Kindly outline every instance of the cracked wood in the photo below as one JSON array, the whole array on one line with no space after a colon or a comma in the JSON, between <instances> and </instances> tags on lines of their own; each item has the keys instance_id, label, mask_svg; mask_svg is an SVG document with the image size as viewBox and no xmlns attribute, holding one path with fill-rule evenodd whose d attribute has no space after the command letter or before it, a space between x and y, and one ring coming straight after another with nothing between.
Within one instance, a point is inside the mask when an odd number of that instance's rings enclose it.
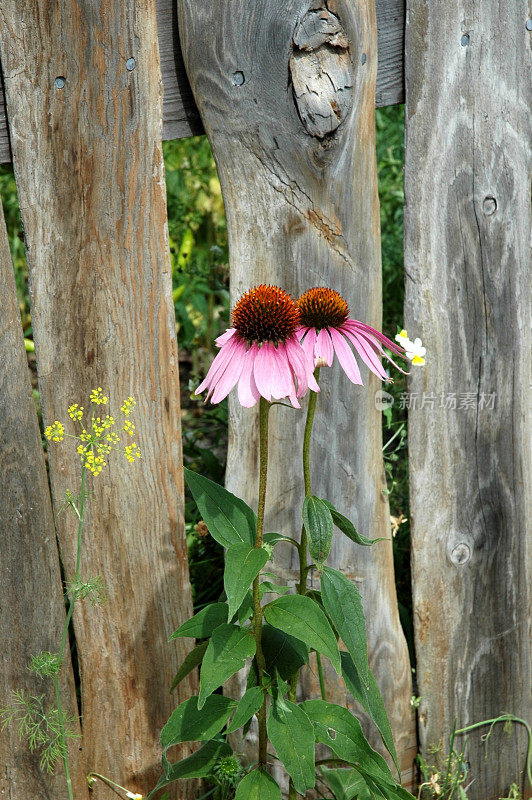
<instances>
[{"instance_id":1,"label":"cracked wood","mask_svg":"<svg viewBox=\"0 0 532 800\"><path fill-rule=\"evenodd\" d=\"M180 643L167 644L168 636L192 613L184 528L178 366L167 227L164 169L161 144L161 83L154 0L131 0L78 4L69 0L6 0L0 7L0 38L15 172L27 247L32 305L32 319L44 421L65 420L67 406L74 401L86 405L91 387L102 386L110 398L110 413L117 414L122 400L130 394L137 398L135 422L143 459L131 466L119 453L109 456L109 466L90 484L81 575L102 577L109 599L101 609L79 602L73 615L81 677L83 740L87 766L146 796L160 771L159 731L177 702L167 689L187 649ZM50 475L56 513L61 508L66 490L79 491L79 457L68 441L50 448ZM75 520L66 513L55 516L66 579L72 577L75 551ZM108 790L98 781L92 789L96 800L108 796ZM187 697L195 683L192 675L179 690ZM194 785L182 786L179 797L194 796ZM127 71L124 56L135 58L135 70ZM53 85L57 74L66 77L63 89Z\"/></svg>"},{"instance_id":2,"label":"cracked wood","mask_svg":"<svg viewBox=\"0 0 532 800\"><path fill-rule=\"evenodd\" d=\"M233 302L245 289L262 282L277 283L297 295L313 285L329 285L343 293L354 316L378 327L381 320L380 230L375 151L374 96L377 67L377 42L374 7L365 0L328 2L329 16L318 24L307 16L323 6L320 2L272 0L250 3L243 0L215 0L209 3L181 0L179 11L182 44L189 77L216 158L226 206L230 249L231 289ZM352 386L336 362L334 369L322 370L323 388L319 401L312 448L313 489L319 497L327 497L369 537L389 536L389 508L385 497L380 415L373 404L378 382L365 373L366 388ZM358 582L367 609L370 659L383 693L407 779L414 755L410 664L397 610L391 541L384 542L368 551L337 534L330 561ZM352 98L341 125L322 139L309 133L297 111L287 75L294 47L313 46L321 39L340 35L352 54L366 53L366 64L351 56L348 63ZM271 463L266 527L300 536L302 499L301 456L294 448L295 436L301 442L305 414L275 405L271 413ZM257 415L230 398L229 454L227 471L229 488L254 505L257 499ZM294 556L285 549L274 568L297 579ZM334 675L326 674L331 699L346 703L347 692ZM307 673L304 692L308 695L314 678Z\"/></svg>"},{"instance_id":3,"label":"cracked wood","mask_svg":"<svg viewBox=\"0 0 532 800\"><path fill-rule=\"evenodd\" d=\"M450 4L444 0L408 0L406 83L405 253L407 332L423 337L428 349L427 366L412 376L409 390L436 398L423 406L409 409L409 423L414 609L420 702L419 728L423 750L448 738L454 723L459 727L507 712L531 720L532 649L531 644L532 555L531 336L530 187L532 157L530 32L525 29L530 7L525 0L502 4L495 0ZM470 734L467 747L472 783L467 794L473 800L497 800L523 772L526 746L525 730L516 725L508 735L494 728L485 755L484 728Z\"/></svg>"}]
</instances>

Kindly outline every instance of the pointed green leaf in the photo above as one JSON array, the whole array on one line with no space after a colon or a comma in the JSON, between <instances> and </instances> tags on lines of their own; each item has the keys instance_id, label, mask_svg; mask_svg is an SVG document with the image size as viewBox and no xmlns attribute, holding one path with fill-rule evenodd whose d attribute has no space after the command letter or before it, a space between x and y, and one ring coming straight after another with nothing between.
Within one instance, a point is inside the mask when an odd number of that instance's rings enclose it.
<instances>
[{"instance_id":1,"label":"pointed green leaf","mask_svg":"<svg viewBox=\"0 0 532 800\"><path fill-rule=\"evenodd\" d=\"M200 639L209 637L212 633L220 624L227 623L229 610L226 603L219 602L208 605L182 624L171 636L170 641L179 637L188 637Z\"/></svg>"},{"instance_id":2,"label":"pointed green leaf","mask_svg":"<svg viewBox=\"0 0 532 800\"><path fill-rule=\"evenodd\" d=\"M270 581L262 581L259 587L260 599L265 595L263 594L274 593L280 595L288 594L291 590L289 586L281 585L274 583Z\"/></svg>"},{"instance_id":3,"label":"pointed green leaf","mask_svg":"<svg viewBox=\"0 0 532 800\"><path fill-rule=\"evenodd\" d=\"M318 498L313 496L308 496L304 499L302 512L303 522L307 533L309 550L310 555L320 570L329 553L333 534L333 521L330 510L324 502Z\"/></svg>"},{"instance_id":4,"label":"pointed green leaf","mask_svg":"<svg viewBox=\"0 0 532 800\"><path fill-rule=\"evenodd\" d=\"M341 671L340 657L335 636L325 615L317 603L306 596L300 595L285 595L264 606L264 616L269 624L299 639L329 658L339 675Z\"/></svg>"},{"instance_id":5,"label":"pointed green leaf","mask_svg":"<svg viewBox=\"0 0 532 800\"><path fill-rule=\"evenodd\" d=\"M357 532L352 522L347 518L338 512L335 508L329 501L324 500L322 501L328 508L332 517L334 525L349 538L356 543L363 546L369 546L381 541L385 541L387 537L372 539L365 537Z\"/></svg>"},{"instance_id":6,"label":"pointed green leaf","mask_svg":"<svg viewBox=\"0 0 532 800\"><path fill-rule=\"evenodd\" d=\"M198 710L198 698L194 696L181 703L177 709L173 712L161 732L161 742L164 752L170 747L183 741L203 741L210 740L219 733L226 724L232 712L237 706L236 701L219 694L213 694L207 698L201 710Z\"/></svg>"},{"instance_id":7,"label":"pointed green leaf","mask_svg":"<svg viewBox=\"0 0 532 800\"><path fill-rule=\"evenodd\" d=\"M263 690L257 686L248 689L242 697L235 712L233 719L227 729L226 733L229 734L234 732L245 725L258 711L262 705L264 696Z\"/></svg>"},{"instance_id":8,"label":"pointed green leaf","mask_svg":"<svg viewBox=\"0 0 532 800\"><path fill-rule=\"evenodd\" d=\"M405 789L399 785L391 786L383 782L361 769L360 771L363 776L367 786L371 793L371 798L375 800L414 800L414 797Z\"/></svg>"},{"instance_id":9,"label":"pointed green leaf","mask_svg":"<svg viewBox=\"0 0 532 800\"><path fill-rule=\"evenodd\" d=\"M224 576L224 584L229 606L229 619L235 614L242 603L249 589L250 585L269 559L269 555L265 549L256 547L248 543L241 542L231 545L226 552Z\"/></svg>"},{"instance_id":10,"label":"pointed green leaf","mask_svg":"<svg viewBox=\"0 0 532 800\"><path fill-rule=\"evenodd\" d=\"M302 708L287 700L280 700L272 705L267 723L268 736L286 770L292 779L296 791L303 795L309 789L313 788L315 784L314 732L312 723Z\"/></svg>"},{"instance_id":11,"label":"pointed green leaf","mask_svg":"<svg viewBox=\"0 0 532 800\"><path fill-rule=\"evenodd\" d=\"M326 612L353 659L364 685L368 688L370 671L368 662L365 620L360 594L356 586L342 572L324 566L321 582L322 601Z\"/></svg>"},{"instance_id":12,"label":"pointed green leaf","mask_svg":"<svg viewBox=\"0 0 532 800\"><path fill-rule=\"evenodd\" d=\"M178 684L196 667L200 664L206 651L209 642L203 642L195 647L187 656L179 668L173 680L170 688L170 692L174 691Z\"/></svg>"},{"instance_id":13,"label":"pointed green leaf","mask_svg":"<svg viewBox=\"0 0 532 800\"><path fill-rule=\"evenodd\" d=\"M184 468L185 478L201 515L214 539L225 547L229 547L233 544L240 542L254 544L256 532L256 516L250 507L240 499L217 484L201 475Z\"/></svg>"},{"instance_id":14,"label":"pointed green leaf","mask_svg":"<svg viewBox=\"0 0 532 800\"><path fill-rule=\"evenodd\" d=\"M299 543L294 539L290 537L277 533L266 533L263 537L264 543L273 546L281 541L291 544L297 548L299 547Z\"/></svg>"},{"instance_id":15,"label":"pointed green leaf","mask_svg":"<svg viewBox=\"0 0 532 800\"><path fill-rule=\"evenodd\" d=\"M258 769L256 769L249 773L241 780L236 789L235 800L281 800L281 792L279 787L275 780L266 772Z\"/></svg>"},{"instance_id":16,"label":"pointed green leaf","mask_svg":"<svg viewBox=\"0 0 532 800\"><path fill-rule=\"evenodd\" d=\"M213 633L204 656L200 674L200 690L198 708L202 708L208 696L230 677L244 666L247 658L254 656L256 648L255 641L252 635L236 625L225 624L218 627Z\"/></svg>"},{"instance_id":17,"label":"pointed green leaf","mask_svg":"<svg viewBox=\"0 0 532 800\"><path fill-rule=\"evenodd\" d=\"M377 779L384 782L388 785L396 785L393 777L384 759L372 749L365 738L359 721L353 716L349 710L338 705L321 700L304 701L301 705L313 724L316 741L328 745L336 756L344 761L360 768Z\"/></svg>"},{"instance_id":18,"label":"pointed green leaf","mask_svg":"<svg viewBox=\"0 0 532 800\"><path fill-rule=\"evenodd\" d=\"M252 616L253 612L253 599L251 589L246 594L246 595L242 603L238 609L237 616L238 621L241 626ZM230 621L234 621L234 619Z\"/></svg>"},{"instance_id":19,"label":"pointed green leaf","mask_svg":"<svg viewBox=\"0 0 532 800\"><path fill-rule=\"evenodd\" d=\"M324 779L333 792L335 800L373 800L363 776L355 769L333 768L319 767Z\"/></svg>"},{"instance_id":20,"label":"pointed green leaf","mask_svg":"<svg viewBox=\"0 0 532 800\"><path fill-rule=\"evenodd\" d=\"M178 762L171 764L163 757L164 773L153 790L149 794L146 800L152 800L161 789L174 781L185 778L202 778L211 775L215 765L220 758L231 755L232 751L231 747L225 742L215 740L208 742L194 754Z\"/></svg>"},{"instance_id":21,"label":"pointed green leaf","mask_svg":"<svg viewBox=\"0 0 532 800\"><path fill-rule=\"evenodd\" d=\"M268 624L264 624L262 630L262 647L268 674L273 676L276 670L284 680L290 679L304 664L308 662L309 652L307 645L302 641Z\"/></svg>"},{"instance_id":22,"label":"pointed green leaf","mask_svg":"<svg viewBox=\"0 0 532 800\"><path fill-rule=\"evenodd\" d=\"M341 652L342 674L348 690L371 717L379 730L384 744L393 760L400 777L400 770L397 755L394 744L391 728L380 692L373 674L369 672L369 684L368 689L363 685L353 661L349 653Z\"/></svg>"}]
</instances>

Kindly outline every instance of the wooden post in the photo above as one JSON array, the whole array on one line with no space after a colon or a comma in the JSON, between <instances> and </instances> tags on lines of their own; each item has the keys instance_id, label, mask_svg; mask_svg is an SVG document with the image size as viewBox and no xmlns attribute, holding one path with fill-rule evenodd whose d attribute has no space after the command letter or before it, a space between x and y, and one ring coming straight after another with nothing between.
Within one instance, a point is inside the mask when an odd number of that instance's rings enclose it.
<instances>
[{"instance_id":1,"label":"wooden post","mask_svg":"<svg viewBox=\"0 0 532 800\"><path fill-rule=\"evenodd\" d=\"M132 791L148 794L160 769L159 732L177 701L168 691L177 663L185 656L185 645L168 644L168 635L192 612L184 532L178 367L167 230L164 170L161 146L162 96L154 0L78 4L72 0L7 0L0 9L0 40L14 165L26 238L32 297L32 317L44 420L65 419L67 406L74 401L87 407L90 387L103 386L110 399L110 412L119 418L121 401L131 393L137 398L135 422L144 460L129 465L121 454L111 454L107 470L90 482L89 509L81 564L83 577L101 576L108 589L108 602L102 609L79 603L74 618L80 664L84 739L87 767L106 775ZM61 506L66 490L79 490L79 457L68 441L50 448L51 479L56 511ZM75 534L68 514L55 515L67 580L73 573ZM99 781L94 787L95 800L109 796ZM179 797L192 796L194 786L182 790ZM184 697L191 692L187 682L181 688Z\"/></svg>"},{"instance_id":2,"label":"wooden post","mask_svg":"<svg viewBox=\"0 0 532 800\"><path fill-rule=\"evenodd\" d=\"M181 0L179 8L180 32L187 71L218 166L227 212L233 301L248 288L261 282L281 284L296 296L313 285L329 285L344 294L354 316L378 327L381 319L380 232L375 150L374 113L377 49L375 7L366 0L320 2L272 0L251 3L240 0L214 0L208 3ZM385 496L381 444L381 421L373 398L378 385L365 374L366 388L354 388L337 364L324 371L312 455L314 492L335 502L367 536L389 535L389 511ZM361 588L367 613L371 661L387 705L399 751L412 764L411 678L406 645L397 614L391 541L366 551L353 545L338 533L330 562L343 569ZM302 490L301 455L293 442L301 440L304 413L276 406L271 413L271 457L267 527L300 535ZM228 478L229 488L253 503L257 494L257 415L231 399ZM287 551L275 566L283 576L294 581L296 564ZM330 678L330 698L346 702L346 691Z\"/></svg>"},{"instance_id":3,"label":"wooden post","mask_svg":"<svg viewBox=\"0 0 532 800\"><path fill-rule=\"evenodd\" d=\"M406 38L406 188L405 242L408 334L422 336L428 348L427 365L412 377L409 389L418 395L409 412L413 578L420 707L419 727L423 749L442 742L444 749L453 724L460 727L511 711L530 722L532 542L531 364L530 173L532 166L530 115L531 91L529 4L523 0L502 4L494 0L456 4L440 1L408 0ZM474 800L496 800L524 773L525 733L519 725L506 735L499 725L490 738L485 759L484 728L470 733L467 750L472 784L467 796Z\"/></svg>"},{"instance_id":4,"label":"wooden post","mask_svg":"<svg viewBox=\"0 0 532 800\"><path fill-rule=\"evenodd\" d=\"M45 703L54 706L54 694L50 679L40 679L27 670L31 657L41 651L57 652L65 619L65 612L53 518L42 444L30 383L8 240L0 201L0 307L2 311L0 331L0 549L2 554L0 570L0 636L1 646L0 689L0 706L10 705L13 690L22 690L28 695L45 696ZM15 723L0 731L0 795L15 800L26 800L30 797L64 800L68 797L61 762L54 776L43 774L39 767L39 751L30 754L27 741L20 739ZM88 793L81 741L69 740L73 787L76 798L88 798ZM76 698L68 650L63 661L62 682L62 699L65 707L76 713Z\"/></svg>"}]
</instances>

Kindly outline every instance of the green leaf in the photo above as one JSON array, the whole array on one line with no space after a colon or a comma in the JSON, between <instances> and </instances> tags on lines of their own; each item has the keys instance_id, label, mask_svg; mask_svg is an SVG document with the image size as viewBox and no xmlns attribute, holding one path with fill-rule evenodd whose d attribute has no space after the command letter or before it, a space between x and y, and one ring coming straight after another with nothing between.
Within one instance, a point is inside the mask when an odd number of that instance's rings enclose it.
<instances>
[{"instance_id":1,"label":"green leaf","mask_svg":"<svg viewBox=\"0 0 532 800\"><path fill-rule=\"evenodd\" d=\"M266 772L258 769L256 769L249 773L241 780L236 789L235 800L281 800L281 792L279 787L275 780Z\"/></svg>"},{"instance_id":2,"label":"green leaf","mask_svg":"<svg viewBox=\"0 0 532 800\"><path fill-rule=\"evenodd\" d=\"M252 593L249 589L242 603L239 608L237 613L237 617L238 621L241 626L252 616L253 612L253 600Z\"/></svg>"},{"instance_id":3,"label":"green leaf","mask_svg":"<svg viewBox=\"0 0 532 800\"><path fill-rule=\"evenodd\" d=\"M267 723L268 736L286 770L292 779L296 791L303 795L315 785L314 745L315 745L313 725L302 708L287 700L280 700L273 702Z\"/></svg>"},{"instance_id":4,"label":"green leaf","mask_svg":"<svg viewBox=\"0 0 532 800\"><path fill-rule=\"evenodd\" d=\"M232 720L226 731L227 734L232 733L245 725L258 712L262 705L264 696L263 690L257 686L248 689L241 698Z\"/></svg>"},{"instance_id":5,"label":"green leaf","mask_svg":"<svg viewBox=\"0 0 532 800\"><path fill-rule=\"evenodd\" d=\"M370 672L367 653L367 643L364 613L360 594L356 586L343 573L325 566L321 580L322 601L326 612L353 659L359 674L366 688L369 688L369 676Z\"/></svg>"},{"instance_id":6,"label":"green leaf","mask_svg":"<svg viewBox=\"0 0 532 800\"><path fill-rule=\"evenodd\" d=\"M309 653L307 645L302 641L268 624L264 624L262 630L262 647L268 674L273 676L276 669L282 679L289 680L308 660Z\"/></svg>"},{"instance_id":7,"label":"green leaf","mask_svg":"<svg viewBox=\"0 0 532 800\"><path fill-rule=\"evenodd\" d=\"M187 656L179 668L173 680L169 691L172 692L185 677L196 667L200 664L206 651L209 642L203 642L195 647Z\"/></svg>"},{"instance_id":8,"label":"green leaf","mask_svg":"<svg viewBox=\"0 0 532 800\"><path fill-rule=\"evenodd\" d=\"M232 545L228 548L225 559L224 584L229 606L229 619L235 614L242 603L249 589L250 585L269 559L269 555L265 549L256 547L246 542L241 542Z\"/></svg>"},{"instance_id":9,"label":"green leaf","mask_svg":"<svg viewBox=\"0 0 532 800\"><path fill-rule=\"evenodd\" d=\"M401 775L391 729L382 697L373 674L369 672L369 687L367 688L363 685L353 661L349 653L341 652L342 674L348 690L370 716L378 728L385 746L392 757L399 776Z\"/></svg>"},{"instance_id":10,"label":"green leaf","mask_svg":"<svg viewBox=\"0 0 532 800\"><path fill-rule=\"evenodd\" d=\"M340 531L357 544L365 546L369 546L381 541L386 541L388 537L383 537L374 539L370 539L358 533L350 520L338 512L335 508L329 501L324 500L322 501L328 508L332 517L334 525L340 529Z\"/></svg>"},{"instance_id":11,"label":"green leaf","mask_svg":"<svg viewBox=\"0 0 532 800\"><path fill-rule=\"evenodd\" d=\"M300 595L289 595L279 598L264 606L264 615L268 623L290 635L295 637L329 658L339 675L341 671L340 657L335 636L325 615L317 603L306 596Z\"/></svg>"},{"instance_id":12,"label":"green leaf","mask_svg":"<svg viewBox=\"0 0 532 800\"><path fill-rule=\"evenodd\" d=\"M187 778L199 778L208 777L219 759L232 754L232 748L225 742L215 740L208 742L196 752L190 756L178 762L171 764L163 757L164 773L153 790L147 796L146 800L152 800L159 790L176 780Z\"/></svg>"},{"instance_id":13,"label":"green leaf","mask_svg":"<svg viewBox=\"0 0 532 800\"><path fill-rule=\"evenodd\" d=\"M356 769L334 768L319 767L324 779L333 792L335 800L367 800L373 800L363 777Z\"/></svg>"},{"instance_id":14,"label":"green leaf","mask_svg":"<svg viewBox=\"0 0 532 800\"><path fill-rule=\"evenodd\" d=\"M372 775L367 774L366 770L360 770L371 793L371 797L377 800L414 800L414 797L405 789L399 785L391 786L387 783L383 783Z\"/></svg>"},{"instance_id":15,"label":"green leaf","mask_svg":"<svg viewBox=\"0 0 532 800\"><path fill-rule=\"evenodd\" d=\"M179 637L188 637L200 639L209 637L220 624L227 623L229 610L227 604L222 602L219 602L208 605L181 625L171 636L170 641Z\"/></svg>"},{"instance_id":16,"label":"green leaf","mask_svg":"<svg viewBox=\"0 0 532 800\"><path fill-rule=\"evenodd\" d=\"M208 696L230 677L244 666L247 658L254 656L256 648L255 640L251 634L237 626L229 624L225 624L218 627L213 633L204 656L200 674L200 690L198 708L202 708Z\"/></svg>"},{"instance_id":17,"label":"green leaf","mask_svg":"<svg viewBox=\"0 0 532 800\"><path fill-rule=\"evenodd\" d=\"M353 716L349 710L338 705L321 700L304 701L301 706L312 722L316 741L328 745L337 757L349 763L362 769L370 775L394 787L395 781L384 759L372 749L365 738L359 721Z\"/></svg>"},{"instance_id":18,"label":"green leaf","mask_svg":"<svg viewBox=\"0 0 532 800\"><path fill-rule=\"evenodd\" d=\"M273 546L281 541L289 543L298 548L299 544L296 540L290 537L277 533L266 533L263 537L264 543Z\"/></svg>"},{"instance_id":19,"label":"green leaf","mask_svg":"<svg viewBox=\"0 0 532 800\"><path fill-rule=\"evenodd\" d=\"M303 523L307 532L309 551L310 555L320 570L329 553L331 545L334 527L330 510L324 502L315 496L309 497L308 496L304 499L302 511Z\"/></svg>"},{"instance_id":20,"label":"green leaf","mask_svg":"<svg viewBox=\"0 0 532 800\"><path fill-rule=\"evenodd\" d=\"M232 712L237 706L236 701L219 694L213 694L207 698L201 710L198 710L198 698L194 696L181 703L177 709L173 712L161 732L161 743L165 753L169 747L184 741L203 741L210 740L219 733L226 724Z\"/></svg>"},{"instance_id":21,"label":"green leaf","mask_svg":"<svg viewBox=\"0 0 532 800\"><path fill-rule=\"evenodd\" d=\"M224 547L229 547L233 544L240 542L254 544L256 532L256 516L250 507L241 500L214 482L199 474L184 468L185 478L201 515L214 539Z\"/></svg>"},{"instance_id":22,"label":"green leaf","mask_svg":"<svg viewBox=\"0 0 532 800\"><path fill-rule=\"evenodd\" d=\"M289 586L280 585L269 581L261 581L259 588L260 598L262 599L265 594L269 593L273 593L283 595L287 593L291 590Z\"/></svg>"}]
</instances>

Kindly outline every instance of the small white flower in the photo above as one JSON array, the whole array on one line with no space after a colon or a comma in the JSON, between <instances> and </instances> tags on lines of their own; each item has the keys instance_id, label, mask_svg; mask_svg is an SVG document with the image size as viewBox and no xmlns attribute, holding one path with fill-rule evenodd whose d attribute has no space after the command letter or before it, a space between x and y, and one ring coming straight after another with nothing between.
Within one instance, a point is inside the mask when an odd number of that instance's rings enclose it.
<instances>
[{"instance_id":1,"label":"small white flower","mask_svg":"<svg viewBox=\"0 0 532 800\"><path fill-rule=\"evenodd\" d=\"M423 365L425 361L426 348L422 345L422 341L419 337L412 341L408 338L407 331L403 329L400 333L395 336L395 340L405 349L405 356L415 365Z\"/></svg>"},{"instance_id":2,"label":"small white flower","mask_svg":"<svg viewBox=\"0 0 532 800\"><path fill-rule=\"evenodd\" d=\"M127 798L130 798L130 800L143 800L143 796L140 794L129 792L127 792L126 795Z\"/></svg>"}]
</instances>

